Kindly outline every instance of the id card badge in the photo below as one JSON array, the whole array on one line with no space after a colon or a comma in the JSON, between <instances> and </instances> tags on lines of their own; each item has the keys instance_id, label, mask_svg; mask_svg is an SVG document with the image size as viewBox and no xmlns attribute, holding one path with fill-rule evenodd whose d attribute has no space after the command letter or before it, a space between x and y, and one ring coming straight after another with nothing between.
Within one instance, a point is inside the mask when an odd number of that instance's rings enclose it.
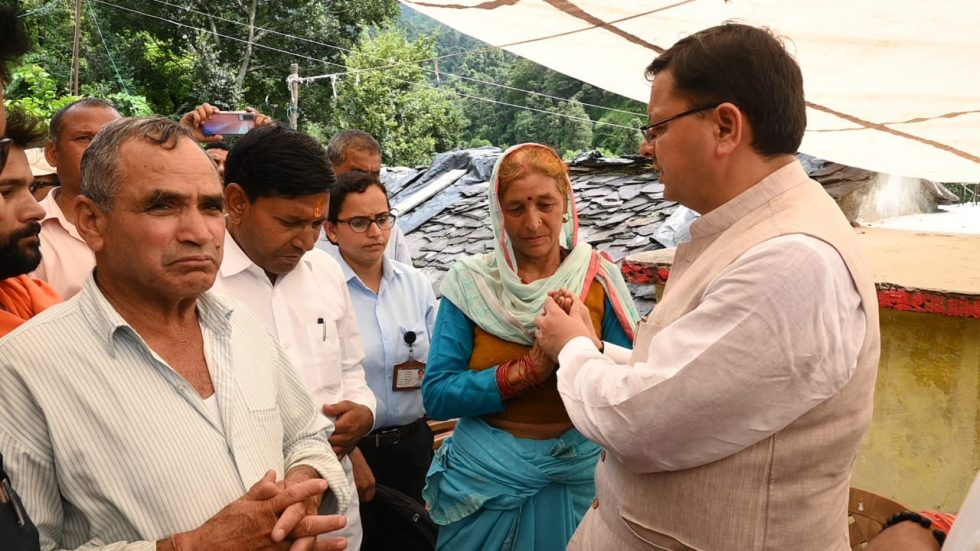
<instances>
[{"instance_id":1,"label":"id card badge","mask_svg":"<svg viewBox=\"0 0 980 551\"><path fill-rule=\"evenodd\" d=\"M404 391L420 389L425 369L425 364L414 359L410 359L394 366L393 377L393 391Z\"/></svg>"}]
</instances>

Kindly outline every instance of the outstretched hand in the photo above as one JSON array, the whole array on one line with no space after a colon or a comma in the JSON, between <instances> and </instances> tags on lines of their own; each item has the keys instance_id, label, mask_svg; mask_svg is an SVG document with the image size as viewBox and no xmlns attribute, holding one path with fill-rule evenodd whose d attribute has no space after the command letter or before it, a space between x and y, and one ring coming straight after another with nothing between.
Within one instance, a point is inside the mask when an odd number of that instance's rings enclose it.
<instances>
[{"instance_id":1,"label":"outstretched hand","mask_svg":"<svg viewBox=\"0 0 980 551\"><path fill-rule=\"evenodd\" d=\"M573 317L563 310L551 295L545 299L544 312L535 319L536 333L536 338L545 354L556 359L567 342L578 336L583 336L591 339L596 342L594 331L591 327L591 323L586 324L580 316Z\"/></svg>"}]
</instances>

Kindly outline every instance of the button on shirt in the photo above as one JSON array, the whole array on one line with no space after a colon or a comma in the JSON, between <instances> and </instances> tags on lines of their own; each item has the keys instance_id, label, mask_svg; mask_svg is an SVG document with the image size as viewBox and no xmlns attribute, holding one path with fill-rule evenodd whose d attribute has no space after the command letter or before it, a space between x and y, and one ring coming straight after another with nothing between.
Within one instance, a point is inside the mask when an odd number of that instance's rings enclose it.
<instances>
[{"instance_id":1,"label":"button on shirt","mask_svg":"<svg viewBox=\"0 0 980 551\"><path fill-rule=\"evenodd\" d=\"M224 257L213 291L229 295L241 301L270 329L286 351L318 406L348 400L375 410L376 399L366 383L363 366L364 350L353 308L340 267L328 254L315 249L307 252L293 270L277 277L275 284L270 281L264 270L253 262L227 232Z\"/></svg>"},{"instance_id":2,"label":"button on shirt","mask_svg":"<svg viewBox=\"0 0 980 551\"><path fill-rule=\"evenodd\" d=\"M218 423L195 389L165 362L111 306L90 277L76 298L42 312L0 341L0 452L28 511L38 527L43 549L110 546L114 549L154 551L155 540L195 528L242 495L270 469L275 469L280 479L292 466L310 465L327 480L343 512L351 500L345 477L326 439L333 427L316 409L280 347L244 306L207 292L198 299L197 308L204 346L221 418Z\"/></svg>"},{"instance_id":3,"label":"button on shirt","mask_svg":"<svg viewBox=\"0 0 980 551\"><path fill-rule=\"evenodd\" d=\"M430 337L435 318L435 297L427 278L420 272L410 266L386 258L383 263L383 278L377 295L366 286L343 259L338 250L335 256L341 266L351 297L366 351L364 366L368 384L378 400L375 422L377 428L405 425L414 422L423 416L424 412L420 390L393 391L394 366L409 359L409 348L404 339L405 334L410 331L416 335L412 348L416 360L426 363L428 355Z\"/></svg>"},{"instance_id":4,"label":"button on shirt","mask_svg":"<svg viewBox=\"0 0 980 551\"><path fill-rule=\"evenodd\" d=\"M55 195L59 193L61 189L55 188L39 203L47 213L41 222L41 232L39 236L42 255L41 262L31 276L46 282L52 287L66 300L77 294L95 266L95 255L78 233L74 225L69 222L55 199Z\"/></svg>"}]
</instances>

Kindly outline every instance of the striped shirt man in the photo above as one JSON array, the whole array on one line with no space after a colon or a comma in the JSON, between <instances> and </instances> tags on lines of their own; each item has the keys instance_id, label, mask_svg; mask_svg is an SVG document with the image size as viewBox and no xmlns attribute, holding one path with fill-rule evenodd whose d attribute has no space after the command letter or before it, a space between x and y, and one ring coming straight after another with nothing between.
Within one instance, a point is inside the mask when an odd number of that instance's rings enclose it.
<instances>
[{"instance_id":1,"label":"striped shirt man","mask_svg":"<svg viewBox=\"0 0 980 551\"><path fill-rule=\"evenodd\" d=\"M0 452L41 535L42 549L73 548L85 545L130 550L155 550L155 541L198 526L240 496L269 469L276 469L279 478L293 466L310 465L327 481L342 513L351 501L346 478L326 439L333 427L315 409L298 376L273 338L240 304L207 292L198 298L197 307L216 403L208 404L190 384L157 355L109 303L91 276L74 299L45 311L0 341Z\"/></svg>"}]
</instances>

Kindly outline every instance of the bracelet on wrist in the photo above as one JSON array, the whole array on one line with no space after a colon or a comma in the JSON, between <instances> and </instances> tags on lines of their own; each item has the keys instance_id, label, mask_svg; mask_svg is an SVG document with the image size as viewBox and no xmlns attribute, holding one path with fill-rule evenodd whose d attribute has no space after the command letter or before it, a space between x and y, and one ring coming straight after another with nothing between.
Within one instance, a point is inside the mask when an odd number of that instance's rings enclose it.
<instances>
[{"instance_id":1,"label":"bracelet on wrist","mask_svg":"<svg viewBox=\"0 0 980 551\"><path fill-rule=\"evenodd\" d=\"M517 391L509 384L509 373L514 364L513 362L506 362L499 365L497 369L496 376L497 384L500 391L504 398L510 398L517 395Z\"/></svg>"},{"instance_id":2,"label":"bracelet on wrist","mask_svg":"<svg viewBox=\"0 0 980 551\"><path fill-rule=\"evenodd\" d=\"M941 530L932 528L932 521L918 513L906 511L894 515L887 520L883 527L883 531L899 523L908 521L917 523L925 529L930 530L941 549L948 534Z\"/></svg>"}]
</instances>

